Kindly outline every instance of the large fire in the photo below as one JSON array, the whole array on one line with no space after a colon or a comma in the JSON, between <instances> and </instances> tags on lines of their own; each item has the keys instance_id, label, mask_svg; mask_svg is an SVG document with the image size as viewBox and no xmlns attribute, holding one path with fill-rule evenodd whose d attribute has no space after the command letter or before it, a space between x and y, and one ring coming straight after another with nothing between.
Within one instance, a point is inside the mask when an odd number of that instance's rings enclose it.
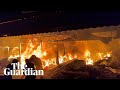
<instances>
[{"instance_id":1,"label":"large fire","mask_svg":"<svg viewBox=\"0 0 120 90\"><path fill-rule=\"evenodd\" d=\"M27 44L20 45L22 46L21 50L18 50L20 49L15 47L10 51L12 52L9 57L9 59L13 58L17 58L20 57L20 61L23 66L25 63L25 59L29 59L32 55L34 55L39 58L43 62L42 65L43 68L47 67L51 65L57 65L57 62L56 62L58 59L59 64L63 63L69 60L78 59L80 60L81 59L86 61L86 65L93 65L95 61L100 59L103 60L101 59L106 59L111 56L111 52L108 52L106 49L104 44L101 44L101 47L98 48L97 44L93 43L92 41L88 44L85 43L87 42L74 41L76 42L65 42L59 43L53 42L55 43L49 42L38 42L37 44L31 41L31 38L28 42L27 40ZM103 53L99 48L103 49L104 51ZM16 53L17 50L21 52L16 54ZM89 45L90 43L91 45L90 47ZM94 45L96 46L91 46L93 45ZM87 46L87 50L86 48Z\"/></svg>"}]
</instances>

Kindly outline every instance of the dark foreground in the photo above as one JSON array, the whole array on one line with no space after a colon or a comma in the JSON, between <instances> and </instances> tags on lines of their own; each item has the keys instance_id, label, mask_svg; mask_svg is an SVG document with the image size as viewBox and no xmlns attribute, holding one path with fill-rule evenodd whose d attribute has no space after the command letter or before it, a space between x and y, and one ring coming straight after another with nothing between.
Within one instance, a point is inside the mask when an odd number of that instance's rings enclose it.
<instances>
[{"instance_id":1,"label":"dark foreground","mask_svg":"<svg viewBox=\"0 0 120 90\"><path fill-rule=\"evenodd\" d=\"M109 66L107 66L104 64L87 65L86 66L84 60L72 60L70 61L69 61L65 63L61 64L53 69L49 70L50 71L45 72L45 78L48 79L120 79L120 69L116 69Z\"/></svg>"},{"instance_id":2,"label":"dark foreground","mask_svg":"<svg viewBox=\"0 0 120 90\"><path fill-rule=\"evenodd\" d=\"M44 77L41 79L120 79L120 70L119 66L120 66L117 62L118 66L114 64L112 65L105 65L107 64L103 63L103 60L97 61L99 62L94 63L94 65L86 65L84 60L80 60L74 59L75 60L70 60L57 66L50 66L48 67L50 68L52 67L52 69L47 70L46 72L45 70ZM0 72L0 79L3 79L3 67L1 67ZM21 76L13 76L12 80L13 79L25 79L25 77L21 78ZM40 79L40 75L39 77L38 75L36 79ZM3 62L2 64L4 64Z\"/></svg>"}]
</instances>

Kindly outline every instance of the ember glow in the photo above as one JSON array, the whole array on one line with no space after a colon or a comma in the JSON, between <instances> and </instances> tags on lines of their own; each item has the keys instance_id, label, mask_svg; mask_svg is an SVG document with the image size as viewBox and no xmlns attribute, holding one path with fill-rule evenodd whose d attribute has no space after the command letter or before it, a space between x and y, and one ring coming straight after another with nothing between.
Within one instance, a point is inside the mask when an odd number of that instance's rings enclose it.
<instances>
[{"instance_id":1,"label":"ember glow","mask_svg":"<svg viewBox=\"0 0 120 90\"><path fill-rule=\"evenodd\" d=\"M111 55L112 52L107 52L106 54L100 53L98 53L98 55L102 61L102 59L107 59L112 56Z\"/></svg>"},{"instance_id":2,"label":"ember glow","mask_svg":"<svg viewBox=\"0 0 120 90\"><path fill-rule=\"evenodd\" d=\"M65 58L65 56L60 56L59 59L59 64L63 63L63 62Z\"/></svg>"},{"instance_id":3,"label":"ember glow","mask_svg":"<svg viewBox=\"0 0 120 90\"><path fill-rule=\"evenodd\" d=\"M73 59L73 56L70 54L68 54L68 59L71 60Z\"/></svg>"},{"instance_id":4,"label":"ember glow","mask_svg":"<svg viewBox=\"0 0 120 90\"><path fill-rule=\"evenodd\" d=\"M103 58L103 53L98 53L99 58L102 60Z\"/></svg>"},{"instance_id":5,"label":"ember glow","mask_svg":"<svg viewBox=\"0 0 120 90\"><path fill-rule=\"evenodd\" d=\"M107 58L111 57L111 52L107 52L107 53L108 54L104 55L104 59L109 59Z\"/></svg>"},{"instance_id":6,"label":"ember glow","mask_svg":"<svg viewBox=\"0 0 120 90\"><path fill-rule=\"evenodd\" d=\"M45 60L45 65L42 67L45 68L47 66L49 66L49 60Z\"/></svg>"}]
</instances>

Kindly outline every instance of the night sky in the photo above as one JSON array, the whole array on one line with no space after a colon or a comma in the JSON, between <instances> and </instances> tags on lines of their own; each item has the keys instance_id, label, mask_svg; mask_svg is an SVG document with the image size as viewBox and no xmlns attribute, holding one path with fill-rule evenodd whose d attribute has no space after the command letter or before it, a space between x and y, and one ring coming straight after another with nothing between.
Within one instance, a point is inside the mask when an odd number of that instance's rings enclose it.
<instances>
[{"instance_id":1,"label":"night sky","mask_svg":"<svg viewBox=\"0 0 120 90\"><path fill-rule=\"evenodd\" d=\"M0 12L0 34L1 36L5 34L12 35L19 35L28 34L50 32L60 31L76 29L84 28L97 27L103 26L118 25L120 24L120 12L95 12L86 11L88 12L82 11L58 11L46 12L34 11L30 12L24 11L14 11L10 12ZM9 21L13 21L14 22L9 22ZM2 23L5 22L7 23ZM17 21L14 21L15 20Z\"/></svg>"}]
</instances>

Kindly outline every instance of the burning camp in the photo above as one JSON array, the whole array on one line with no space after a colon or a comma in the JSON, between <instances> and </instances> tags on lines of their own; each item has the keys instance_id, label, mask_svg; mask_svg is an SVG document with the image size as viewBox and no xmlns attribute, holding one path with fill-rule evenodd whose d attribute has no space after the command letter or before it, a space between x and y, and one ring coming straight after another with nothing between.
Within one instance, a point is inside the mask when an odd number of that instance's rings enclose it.
<instances>
[{"instance_id":1,"label":"burning camp","mask_svg":"<svg viewBox=\"0 0 120 90\"><path fill-rule=\"evenodd\" d=\"M85 79L94 78L98 79L109 78L118 78L119 74L119 69L115 69L115 64L119 64L116 59L120 57L116 53L115 48L120 46L119 45L118 40L120 39L115 39L108 42L108 39L105 38L112 38L116 37L116 32L112 31L105 32L104 31L106 37L97 35L98 32L96 33L91 32L88 38L87 37L86 35L88 31L90 32L90 28L85 30L78 30L66 31L49 33L35 34L16 36L4 37L0 38L0 45L1 47L0 52L1 57L7 58L5 60L11 62L14 58L18 59L22 66L21 67L25 65L25 59L29 59L34 63L36 70L44 70L44 78L47 79L54 79L54 78L58 79L75 78L81 78ZM118 46L114 46L114 43L118 43L118 44ZM97 28L92 28L94 32ZM99 35L103 33L103 32L99 32ZM102 30L105 27L101 27ZM1 63L2 61L3 58L1 58ZM106 28L110 28L112 27L108 27Z\"/></svg>"},{"instance_id":2,"label":"burning camp","mask_svg":"<svg viewBox=\"0 0 120 90\"><path fill-rule=\"evenodd\" d=\"M0 36L0 79L6 78L6 77L10 79L28 79L32 78L37 79L120 79L120 52L119 54L120 48L120 25L108 26L104 25L104 26L96 26L86 27L82 28L80 21L85 20L86 18L84 14L82 13L77 12L72 13L60 12L55 12L51 13L43 12L42 13L36 12L32 11L34 12L26 13L22 13L21 16L17 17L17 19L13 20L13 19L6 21L0 22L1 27L0 28L1 29ZM13 69L12 64L14 59L18 60L21 66L21 68ZM89 21L91 26L92 21L91 18ZM28 67L24 67L26 64ZM44 72L42 72L38 70L42 70ZM42 75L36 75L39 74L42 73ZM88 22L85 23L86 26ZM101 15L100 13L98 16ZM99 17L96 18L99 19ZM8 71L8 73L5 72ZM99 21L101 20L96 20ZM15 66L18 67L20 66ZM32 74L30 75L27 74Z\"/></svg>"}]
</instances>

